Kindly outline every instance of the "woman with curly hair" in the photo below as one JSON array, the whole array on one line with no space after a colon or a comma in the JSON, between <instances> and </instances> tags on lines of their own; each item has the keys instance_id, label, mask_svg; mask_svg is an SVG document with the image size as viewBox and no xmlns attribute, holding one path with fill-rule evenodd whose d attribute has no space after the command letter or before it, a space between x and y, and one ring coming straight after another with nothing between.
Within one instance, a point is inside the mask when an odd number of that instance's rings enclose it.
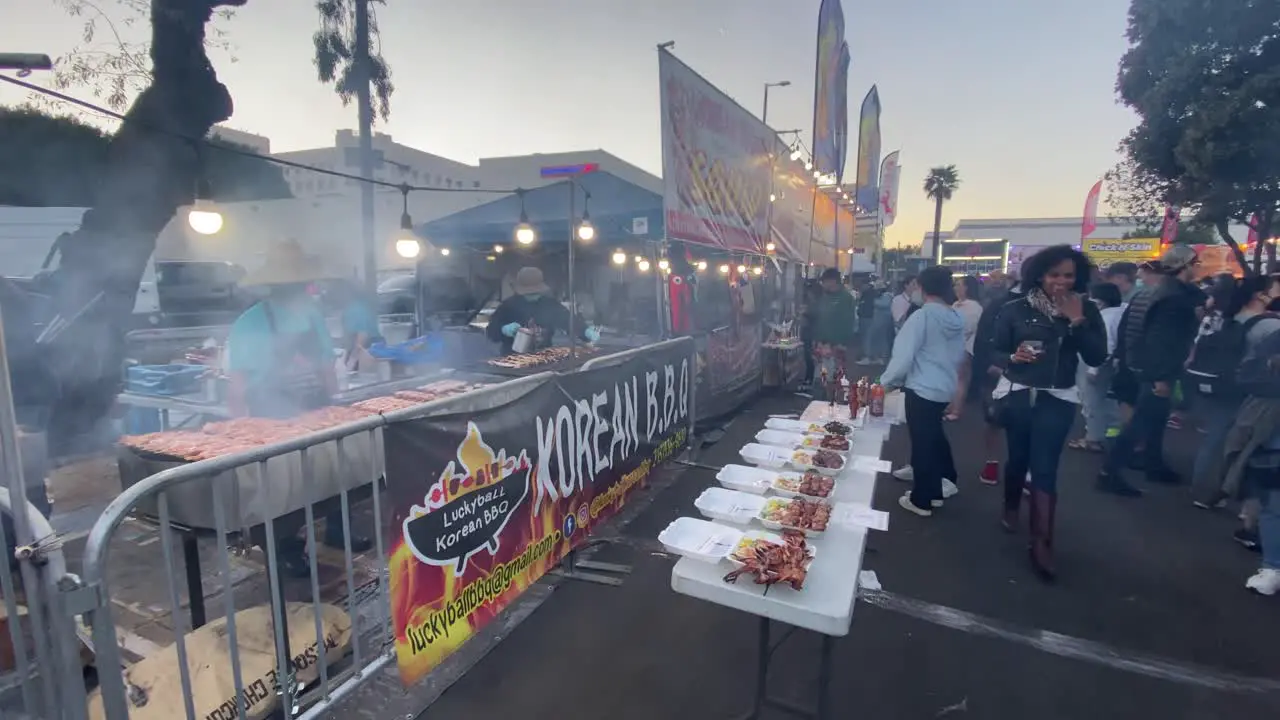
<instances>
[{"instance_id":1,"label":"woman with curly hair","mask_svg":"<svg viewBox=\"0 0 1280 720\"><path fill-rule=\"evenodd\" d=\"M1022 266L1022 287L1026 295L1007 304L997 317L992 352L992 362L1004 370L992 397L1006 434L1007 459L1004 471L1004 528L1016 533L1024 485L1029 471L1031 491L1029 555L1034 571L1048 582L1056 576L1052 553L1057 498L1056 485L1060 458L1080 403L1080 393L1076 383L1079 360L1098 368L1107 357L1107 332L1098 308L1084 296L1089 280L1089 263L1085 255L1066 244L1047 248L1034 255Z\"/></svg>"}]
</instances>

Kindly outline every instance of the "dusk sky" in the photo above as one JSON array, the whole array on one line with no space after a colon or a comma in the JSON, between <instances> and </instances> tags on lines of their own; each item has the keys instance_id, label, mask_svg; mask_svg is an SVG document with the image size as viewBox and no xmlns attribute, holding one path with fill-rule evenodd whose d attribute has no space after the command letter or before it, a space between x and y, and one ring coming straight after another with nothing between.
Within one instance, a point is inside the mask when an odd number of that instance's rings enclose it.
<instances>
[{"instance_id":1,"label":"dusk sky","mask_svg":"<svg viewBox=\"0 0 1280 720\"><path fill-rule=\"evenodd\" d=\"M656 174L661 174L656 43L674 39L676 55L753 112L759 113L765 81L791 80L792 86L771 90L769 124L778 129L804 128L807 144L812 121L817 0L391 0L377 8L383 54L391 65L396 88L390 121L378 128L405 144L461 161L474 162L478 157L601 148ZM902 149L903 173L899 220L887 233L887 245L914 244L932 227L933 211L919 188L929 166L956 164L964 184L944 213L944 230L960 218L1078 216L1090 185L1116 162L1116 144L1135 120L1114 98L1116 64L1123 51L1127 0L1078 0L1068 3L997 0L981 3L905 0L896 3L844 0L852 61L849 93L854 134L858 104L871 84L879 84L885 152ZM318 18L310 0L252 0L224 24L234 57L216 52L212 59L237 102L230 126L268 136L277 151L332 145L335 129L355 126L355 113L315 80L311 40ZM78 43L82 23L66 15L55 0L0 0L0 49L60 55ZM130 14L113 0L95 0L120 20ZM0 87L0 103L22 102L24 95ZM87 88L71 92L89 98Z\"/></svg>"}]
</instances>

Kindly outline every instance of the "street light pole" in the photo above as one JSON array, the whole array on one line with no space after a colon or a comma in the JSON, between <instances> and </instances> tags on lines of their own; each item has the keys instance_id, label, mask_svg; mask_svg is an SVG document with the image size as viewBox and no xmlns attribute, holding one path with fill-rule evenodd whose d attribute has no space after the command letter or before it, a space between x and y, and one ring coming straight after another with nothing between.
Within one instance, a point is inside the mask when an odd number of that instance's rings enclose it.
<instances>
[{"instance_id":1,"label":"street light pole","mask_svg":"<svg viewBox=\"0 0 1280 720\"><path fill-rule=\"evenodd\" d=\"M766 82L764 85L764 99L762 113L762 121L767 125L768 120L767 120L769 100L769 91L771 87L788 87L791 83L787 80L772 83Z\"/></svg>"}]
</instances>

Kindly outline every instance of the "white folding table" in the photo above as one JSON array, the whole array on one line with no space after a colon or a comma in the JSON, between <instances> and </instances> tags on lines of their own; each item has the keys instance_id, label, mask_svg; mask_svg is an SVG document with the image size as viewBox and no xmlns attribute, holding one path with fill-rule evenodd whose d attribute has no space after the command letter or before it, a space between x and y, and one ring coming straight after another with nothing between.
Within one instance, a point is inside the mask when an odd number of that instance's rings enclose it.
<instances>
[{"instance_id":1,"label":"white folding table","mask_svg":"<svg viewBox=\"0 0 1280 720\"><path fill-rule=\"evenodd\" d=\"M733 584L725 582L726 566L682 557L672 570L672 588L676 592L759 616L757 683L753 706L747 717L755 718L765 706L773 706L799 715L826 719L829 714L828 690L831 674L831 657L834 638L847 635L850 626L868 530L855 526L832 523L824 533L807 538L816 553L803 588L798 591L786 585L763 586L744 578ZM771 620L822 634L817 709L805 708L792 701L770 697L766 691L769 663L772 653L770 642ZM854 430L850 460L837 478L832 502L871 506L876 472L855 467L854 456L879 457L888 428L877 423L868 423L862 428ZM826 402L813 402L802 416L805 421L849 420L847 407L834 409L838 413L833 419Z\"/></svg>"}]
</instances>

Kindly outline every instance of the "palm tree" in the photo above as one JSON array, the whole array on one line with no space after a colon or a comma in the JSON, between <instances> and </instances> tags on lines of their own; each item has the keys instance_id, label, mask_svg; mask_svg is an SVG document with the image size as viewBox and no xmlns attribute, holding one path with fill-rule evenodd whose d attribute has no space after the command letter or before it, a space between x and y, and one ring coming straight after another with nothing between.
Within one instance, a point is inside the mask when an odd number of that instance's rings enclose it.
<instances>
[{"instance_id":1,"label":"palm tree","mask_svg":"<svg viewBox=\"0 0 1280 720\"><path fill-rule=\"evenodd\" d=\"M931 168L922 186L927 197L936 203L933 237L933 250L935 258L939 257L940 238L943 204L953 198L954 192L960 187L960 180L955 164Z\"/></svg>"},{"instance_id":2,"label":"palm tree","mask_svg":"<svg viewBox=\"0 0 1280 720\"><path fill-rule=\"evenodd\" d=\"M394 88L391 79L389 66L377 50L379 31L376 16L371 7L373 3L383 4L386 0L317 0L316 8L320 15L321 27L313 36L315 55L314 60L321 83L334 83L335 90L345 105L358 96L358 89L362 79L357 70L357 41L355 33L355 16L357 4L364 3L369 12L368 82L372 85L373 105L371 114L386 120L390 110L389 101Z\"/></svg>"}]
</instances>

